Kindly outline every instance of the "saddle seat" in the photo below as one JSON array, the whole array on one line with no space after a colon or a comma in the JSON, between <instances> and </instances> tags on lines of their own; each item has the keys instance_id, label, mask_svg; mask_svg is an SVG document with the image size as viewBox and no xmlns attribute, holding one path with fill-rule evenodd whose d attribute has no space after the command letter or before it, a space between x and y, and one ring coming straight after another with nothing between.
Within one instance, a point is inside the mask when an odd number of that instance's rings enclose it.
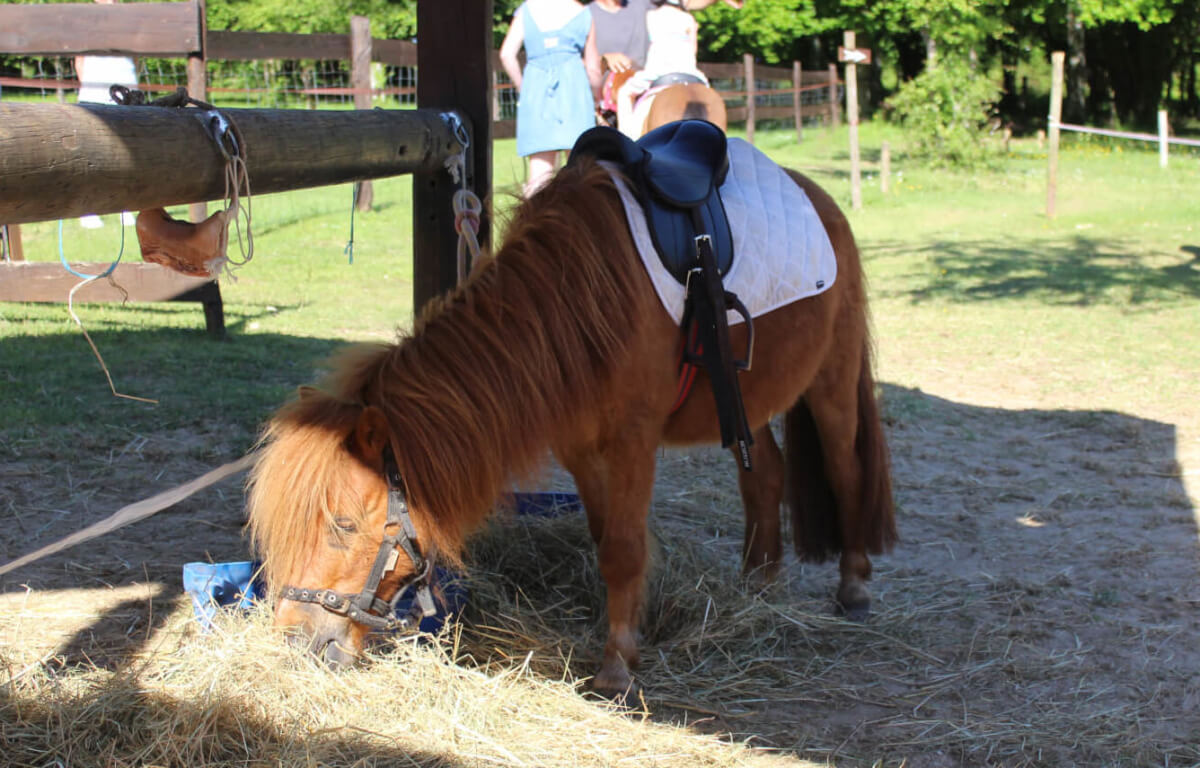
<instances>
[{"instance_id":1,"label":"saddle seat","mask_svg":"<svg viewBox=\"0 0 1200 768\"><path fill-rule=\"evenodd\" d=\"M682 284L686 284L688 272L696 266L696 235L707 234L711 236L719 274L726 275L733 262L733 241L727 217L718 191L728 171L726 137L719 127L702 120L686 120L660 126L635 142L616 130L602 126L590 129L580 136L571 152L568 165L584 155L615 163L629 177L633 191L644 209L652 241L664 267Z\"/></svg>"},{"instance_id":2,"label":"saddle seat","mask_svg":"<svg viewBox=\"0 0 1200 768\"><path fill-rule=\"evenodd\" d=\"M141 211L137 217L136 229L143 260L159 264L186 275L198 277L214 277L226 256L227 230L227 210L218 211L199 224L172 219L163 208Z\"/></svg>"}]
</instances>

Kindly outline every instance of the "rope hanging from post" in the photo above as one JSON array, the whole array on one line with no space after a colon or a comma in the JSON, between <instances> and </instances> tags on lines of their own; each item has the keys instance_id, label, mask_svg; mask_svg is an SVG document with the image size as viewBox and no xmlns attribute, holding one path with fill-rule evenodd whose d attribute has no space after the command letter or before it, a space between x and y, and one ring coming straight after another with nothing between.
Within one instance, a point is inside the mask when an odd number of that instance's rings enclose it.
<instances>
[{"instance_id":1,"label":"rope hanging from post","mask_svg":"<svg viewBox=\"0 0 1200 768\"><path fill-rule=\"evenodd\" d=\"M457 270L457 284L463 283L470 272L480 265L481 249L478 242L478 234L481 226L482 204L478 197L468 186L466 167L467 152L470 147L470 139L465 127L456 113L448 112L441 116L450 125L461 150L446 160L444 166L454 182L461 186L452 199L452 207L454 214L454 228L459 237L456 250Z\"/></svg>"}]
</instances>

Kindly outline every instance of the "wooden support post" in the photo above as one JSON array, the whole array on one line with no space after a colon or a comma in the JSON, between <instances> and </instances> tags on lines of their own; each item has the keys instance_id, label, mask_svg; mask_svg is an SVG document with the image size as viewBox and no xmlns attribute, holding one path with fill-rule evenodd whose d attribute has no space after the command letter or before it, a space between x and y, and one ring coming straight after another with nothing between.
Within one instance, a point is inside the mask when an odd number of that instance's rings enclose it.
<instances>
[{"instance_id":1,"label":"wooden support post","mask_svg":"<svg viewBox=\"0 0 1200 768\"><path fill-rule=\"evenodd\" d=\"M225 160L209 133L204 110L157 107L33 104L0 102L0 208L0 221L12 224L187 204L196 201L225 199ZM223 111L238 127L250 157L249 176L255 195L417 172L441 172L447 156L457 147L451 128L436 110L308 111L304 110L232 109Z\"/></svg>"},{"instance_id":2,"label":"wooden support post","mask_svg":"<svg viewBox=\"0 0 1200 768\"><path fill-rule=\"evenodd\" d=\"M21 237L21 230L19 225L3 225L2 229L4 253L8 260L13 262L24 261L23 247Z\"/></svg>"},{"instance_id":3,"label":"wooden support post","mask_svg":"<svg viewBox=\"0 0 1200 768\"><path fill-rule=\"evenodd\" d=\"M887 195L890 190L890 142L882 141L881 149L880 189L882 194Z\"/></svg>"},{"instance_id":4,"label":"wooden support post","mask_svg":"<svg viewBox=\"0 0 1200 768\"><path fill-rule=\"evenodd\" d=\"M849 142L851 173L851 190L852 208L859 211L862 207L861 180L861 171L858 132L859 113L856 71L857 65L851 60L844 65L846 70L845 81L847 121L849 129ZM855 31L844 31L844 48L849 51L856 49L856 38Z\"/></svg>"},{"instance_id":5,"label":"wooden support post","mask_svg":"<svg viewBox=\"0 0 1200 768\"><path fill-rule=\"evenodd\" d=\"M1165 110L1159 110L1157 114L1158 139L1159 143L1159 163L1161 168L1168 168L1169 129L1168 114Z\"/></svg>"},{"instance_id":6,"label":"wooden support post","mask_svg":"<svg viewBox=\"0 0 1200 768\"><path fill-rule=\"evenodd\" d=\"M1052 78L1048 122L1049 139L1046 216L1053 219L1056 215L1056 204L1058 157L1061 113L1063 92L1063 76L1065 53L1061 51L1052 52Z\"/></svg>"},{"instance_id":7,"label":"wooden support post","mask_svg":"<svg viewBox=\"0 0 1200 768\"><path fill-rule=\"evenodd\" d=\"M481 249L490 250L492 171L492 117L490 101L493 37L493 0L417 0L418 50L418 107L456 112L465 119L470 137L467 186L485 203L478 236ZM418 312L431 299L451 289L457 281L457 235L454 229L453 195L460 187L440 165L414 175L414 309Z\"/></svg>"},{"instance_id":8,"label":"wooden support post","mask_svg":"<svg viewBox=\"0 0 1200 768\"><path fill-rule=\"evenodd\" d=\"M206 63L206 54L205 50L207 29L205 0L197 0L196 4L200 34L199 39L199 50L189 55L187 62L187 88L190 97L202 101L207 101ZM194 222L202 222L207 216L207 204L201 201L189 204L189 219Z\"/></svg>"},{"instance_id":9,"label":"wooden support post","mask_svg":"<svg viewBox=\"0 0 1200 768\"><path fill-rule=\"evenodd\" d=\"M754 66L754 56L747 52L743 57L746 98L746 139L753 145L754 139L756 119L756 90Z\"/></svg>"},{"instance_id":10,"label":"wooden support post","mask_svg":"<svg viewBox=\"0 0 1200 768\"><path fill-rule=\"evenodd\" d=\"M370 22L367 17L355 15L351 17L350 27L351 61L351 86L354 93L353 99L356 110L372 109L370 69L372 54L372 46ZM373 201L373 186L369 180L356 182L355 195L357 211L370 211Z\"/></svg>"},{"instance_id":11,"label":"wooden support post","mask_svg":"<svg viewBox=\"0 0 1200 768\"><path fill-rule=\"evenodd\" d=\"M838 75L837 74L837 64L831 63L828 68L829 90L829 95L828 99L830 112L830 123L831 127L837 127L839 124L839 114L837 92Z\"/></svg>"},{"instance_id":12,"label":"wooden support post","mask_svg":"<svg viewBox=\"0 0 1200 768\"><path fill-rule=\"evenodd\" d=\"M793 108L797 142L799 143L803 140L802 117L802 64L798 61L793 61Z\"/></svg>"}]
</instances>

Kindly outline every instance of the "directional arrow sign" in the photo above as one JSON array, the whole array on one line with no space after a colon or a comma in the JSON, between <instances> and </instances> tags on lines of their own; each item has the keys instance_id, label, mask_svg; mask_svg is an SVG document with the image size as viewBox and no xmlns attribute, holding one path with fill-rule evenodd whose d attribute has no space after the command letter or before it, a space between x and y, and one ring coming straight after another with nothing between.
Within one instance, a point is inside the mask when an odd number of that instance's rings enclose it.
<instances>
[{"instance_id":1,"label":"directional arrow sign","mask_svg":"<svg viewBox=\"0 0 1200 768\"><path fill-rule=\"evenodd\" d=\"M869 64L871 61L871 50L864 48L847 48L840 46L838 48L838 62L857 64Z\"/></svg>"}]
</instances>

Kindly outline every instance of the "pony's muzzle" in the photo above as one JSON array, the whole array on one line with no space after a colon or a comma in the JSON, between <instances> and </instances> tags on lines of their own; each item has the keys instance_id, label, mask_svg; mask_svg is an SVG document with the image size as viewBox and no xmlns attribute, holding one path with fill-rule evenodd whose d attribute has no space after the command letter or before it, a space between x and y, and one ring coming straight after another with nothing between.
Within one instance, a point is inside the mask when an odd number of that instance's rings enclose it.
<instances>
[{"instance_id":1,"label":"pony's muzzle","mask_svg":"<svg viewBox=\"0 0 1200 768\"><path fill-rule=\"evenodd\" d=\"M340 670L353 665L357 659L358 637L351 621L331 615L318 608L293 604L288 611L281 607L276 614L276 625L289 628L288 642L294 647L303 649L326 664L332 670Z\"/></svg>"}]
</instances>

